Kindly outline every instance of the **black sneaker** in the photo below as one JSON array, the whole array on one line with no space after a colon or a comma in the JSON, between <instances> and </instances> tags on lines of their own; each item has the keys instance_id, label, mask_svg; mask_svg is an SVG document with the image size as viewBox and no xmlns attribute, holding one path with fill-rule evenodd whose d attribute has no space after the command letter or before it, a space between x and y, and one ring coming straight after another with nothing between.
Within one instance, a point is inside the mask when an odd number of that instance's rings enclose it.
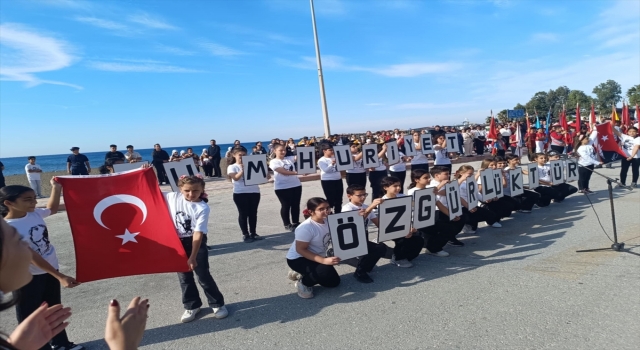
<instances>
[{"instance_id":1,"label":"black sneaker","mask_svg":"<svg viewBox=\"0 0 640 350\"><path fill-rule=\"evenodd\" d=\"M371 278L366 272L362 271L356 271L354 274L354 276L358 282L365 283L370 283L375 282Z\"/></svg>"},{"instance_id":2,"label":"black sneaker","mask_svg":"<svg viewBox=\"0 0 640 350\"><path fill-rule=\"evenodd\" d=\"M285 229L290 232L294 232L295 231L295 227L291 224L289 224L284 226Z\"/></svg>"},{"instance_id":3,"label":"black sneaker","mask_svg":"<svg viewBox=\"0 0 640 350\"><path fill-rule=\"evenodd\" d=\"M83 350L86 348L80 345L77 345L71 342L70 342L65 345L57 345L51 346L52 350Z\"/></svg>"},{"instance_id":4,"label":"black sneaker","mask_svg":"<svg viewBox=\"0 0 640 350\"><path fill-rule=\"evenodd\" d=\"M453 240L449 240L447 244L452 246L459 247L463 247L464 245L464 243L460 241L455 238L451 239Z\"/></svg>"},{"instance_id":5,"label":"black sneaker","mask_svg":"<svg viewBox=\"0 0 640 350\"><path fill-rule=\"evenodd\" d=\"M250 238L254 240L262 240L265 238L257 234L254 233L250 235Z\"/></svg>"},{"instance_id":6,"label":"black sneaker","mask_svg":"<svg viewBox=\"0 0 640 350\"><path fill-rule=\"evenodd\" d=\"M248 235L243 235L243 238L242 239L244 243L251 243L255 241L256 240L252 237Z\"/></svg>"}]
</instances>

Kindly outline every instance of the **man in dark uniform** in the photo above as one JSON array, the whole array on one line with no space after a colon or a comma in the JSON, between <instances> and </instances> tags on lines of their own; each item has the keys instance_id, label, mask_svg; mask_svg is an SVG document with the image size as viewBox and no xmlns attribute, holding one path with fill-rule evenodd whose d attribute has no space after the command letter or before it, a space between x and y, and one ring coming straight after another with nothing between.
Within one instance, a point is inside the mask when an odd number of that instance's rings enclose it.
<instances>
[{"instance_id":1,"label":"man in dark uniform","mask_svg":"<svg viewBox=\"0 0 640 350\"><path fill-rule=\"evenodd\" d=\"M117 145L111 143L110 148L110 152L107 152L105 156L105 161L109 159L125 161L125 157L123 153L118 151L117 150Z\"/></svg>"},{"instance_id":2,"label":"man in dark uniform","mask_svg":"<svg viewBox=\"0 0 640 350\"><path fill-rule=\"evenodd\" d=\"M67 172L72 175L88 175L91 170L88 158L84 155L79 153L79 147L72 147L70 150L74 153L68 157L67 162Z\"/></svg>"},{"instance_id":3,"label":"man in dark uniform","mask_svg":"<svg viewBox=\"0 0 640 350\"><path fill-rule=\"evenodd\" d=\"M221 158L220 151L220 147L216 144L216 140L211 139L213 140L210 140L210 145L208 148L207 152L211 161L213 165L213 176L218 178L222 176L220 165Z\"/></svg>"}]
</instances>

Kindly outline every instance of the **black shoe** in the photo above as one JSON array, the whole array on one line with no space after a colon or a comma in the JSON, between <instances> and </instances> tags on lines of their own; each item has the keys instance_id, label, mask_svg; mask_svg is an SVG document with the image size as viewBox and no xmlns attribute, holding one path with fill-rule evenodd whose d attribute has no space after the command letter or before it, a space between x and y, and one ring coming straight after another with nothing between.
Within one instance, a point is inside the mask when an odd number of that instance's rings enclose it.
<instances>
[{"instance_id":1,"label":"black shoe","mask_svg":"<svg viewBox=\"0 0 640 350\"><path fill-rule=\"evenodd\" d=\"M464 245L464 243L460 241L455 238L451 239L453 240L449 240L447 244L452 246L459 247L463 247Z\"/></svg>"},{"instance_id":2,"label":"black shoe","mask_svg":"<svg viewBox=\"0 0 640 350\"><path fill-rule=\"evenodd\" d=\"M254 233L250 235L250 238L254 240L262 240L265 238L263 237L258 235Z\"/></svg>"},{"instance_id":3,"label":"black shoe","mask_svg":"<svg viewBox=\"0 0 640 350\"><path fill-rule=\"evenodd\" d=\"M289 224L284 226L285 229L290 232L294 232L295 231L295 227L291 224Z\"/></svg>"},{"instance_id":4,"label":"black shoe","mask_svg":"<svg viewBox=\"0 0 640 350\"><path fill-rule=\"evenodd\" d=\"M298 221L297 223L295 223L291 225L293 228L294 231L300 224Z\"/></svg>"},{"instance_id":5,"label":"black shoe","mask_svg":"<svg viewBox=\"0 0 640 350\"><path fill-rule=\"evenodd\" d=\"M255 241L256 240L252 237L248 235L243 235L243 242L246 243L251 243Z\"/></svg>"},{"instance_id":6,"label":"black shoe","mask_svg":"<svg viewBox=\"0 0 640 350\"><path fill-rule=\"evenodd\" d=\"M57 345L51 346L51 349L54 350L83 350L86 348L80 345L77 345L71 342L70 342L64 345Z\"/></svg>"},{"instance_id":7,"label":"black shoe","mask_svg":"<svg viewBox=\"0 0 640 350\"><path fill-rule=\"evenodd\" d=\"M370 283L375 282L371 278L366 272L362 271L356 271L354 274L354 276L358 282L365 283Z\"/></svg>"}]
</instances>

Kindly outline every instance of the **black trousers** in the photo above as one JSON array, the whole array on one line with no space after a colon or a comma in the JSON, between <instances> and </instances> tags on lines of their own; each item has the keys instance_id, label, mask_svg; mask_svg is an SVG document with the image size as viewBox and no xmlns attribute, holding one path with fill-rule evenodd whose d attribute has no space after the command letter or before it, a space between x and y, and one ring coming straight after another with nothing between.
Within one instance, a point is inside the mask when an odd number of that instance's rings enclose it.
<instances>
[{"instance_id":1,"label":"black trousers","mask_svg":"<svg viewBox=\"0 0 640 350\"><path fill-rule=\"evenodd\" d=\"M590 166L582 167L583 166L578 167L578 186L579 190L581 190L588 189L591 176L592 176L592 170L594 170L594 165L588 165ZM626 178L626 172L625 174L625 180Z\"/></svg>"},{"instance_id":2,"label":"black trousers","mask_svg":"<svg viewBox=\"0 0 640 350\"><path fill-rule=\"evenodd\" d=\"M503 148L502 150L497 150L496 152L496 156L505 157L506 152Z\"/></svg>"},{"instance_id":3,"label":"black trousers","mask_svg":"<svg viewBox=\"0 0 640 350\"><path fill-rule=\"evenodd\" d=\"M279 200L281 204L280 214L284 225L286 226L299 223L300 209L300 205L302 190L302 186L296 186L296 187L285 189L275 190L275 193Z\"/></svg>"},{"instance_id":4,"label":"black trousers","mask_svg":"<svg viewBox=\"0 0 640 350\"><path fill-rule=\"evenodd\" d=\"M381 198L383 196L382 192L381 181L387 174L387 170L381 171L369 171L369 178L370 186L372 191L371 195L372 201L377 198Z\"/></svg>"},{"instance_id":5,"label":"black trousers","mask_svg":"<svg viewBox=\"0 0 640 350\"><path fill-rule=\"evenodd\" d=\"M287 263L290 268L302 275L301 283L308 287L312 287L316 285L320 285L324 287L332 288L337 287L340 283L340 277L335 269L335 266L320 264L314 261L309 260L303 257L295 259L287 259Z\"/></svg>"},{"instance_id":6,"label":"black trousers","mask_svg":"<svg viewBox=\"0 0 640 350\"><path fill-rule=\"evenodd\" d=\"M429 165L428 163L425 163L421 164L411 164L411 169L412 171L417 169L421 169L427 171L429 171Z\"/></svg>"},{"instance_id":7,"label":"black trousers","mask_svg":"<svg viewBox=\"0 0 640 350\"><path fill-rule=\"evenodd\" d=\"M357 184L366 187L367 177L366 178L366 173L350 173L346 172L346 178L347 186L349 186L353 184Z\"/></svg>"},{"instance_id":8,"label":"black trousers","mask_svg":"<svg viewBox=\"0 0 640 350\"><path fill-rule=\"evenodd\" d=\"M197 254L196 261L197 265L195 270L183 273L178 273L179 281L182 292L182 301L183 305L186 310L192 310L201 307L202 303L194 278L194 272L198 279L198 281L204 292L210 307L220 307L224 305L224 298L213 278L210 273L209 268L207 241L207 235L203 235L203 238ZM186 237L180 239L188 258L192 250L192 237Z\"/></svg>"},{"instance_id":9,"label":"black trousers","mask_svg":"<svg viewBox=\"0 0 640 350\"><path fill-rule=\"evenodd\" d=\"M568 196L577 192L578 190L577 188L573 186L566 183L562 183L557 185L552 186L552 188L556 189L559 194L559 198L554 199L557 203L562 201Z\"/></svg>"},{"instance_id":10,"label":"black trousers","mask_svg":"<svg viewBox=\"0 0 640 350\"><path fill-rule=\"evenodd\" d=\"M544 186L538 186L533 190L541 195L536 204L540 207L545 207L549 205L552 199L555 200L562 198L561 193L552 187Z\"/></svg>"},{"instance_id":11,"label":"black trousers","mask_svg":"<svg viewBox=\"0 0 640 350\"><path fill-rule=\"evenodd\" d=\"M531 211L533 207L539 200L541 196L540 194L534 191L528 190L524 190L523 194L516 196L511 198L515 201L516 205L515 210L524 210Z\"/></svg>"},{"instance_id":12,"label":"black trousers","mask_svg":"<svg viewBox=\"0 0 640 350\"><path fill-rule=\"evenodd\" d=\"M161 162L153 162L153 165L156 171L157 178L159 184L168 183L169 183L165 169L163 165L165 163Z\"/></svg>"},{"instance_id":13,"label":"black trousers","mask_svg":"<svg viewBox=\"0 0 640 350\"><path fill-rule=\"evenodd\" d=\"M84 167L71 167L71 175L88 175L88 172L86 168Z\"/></svg>"},{"instance_id":14,"label":"black trousers","mask_svg":"<svg viewBox=\"0 0 640 350\"><path fill-rule=\"evenodd\" d=\"M359 258L357 267L356 271L370 272L379 260L381 258L385 256L388 247L382 243L375 243L367 240L368 254L363 256Z\"/></svg>"},{"instance_id":15,"label":"black trousers","mask_svg":"<svg viewBox=\"0 0 640 350\"><path fill-rule=\"evenodd\" d=\"M233 193L233 200L237 207L238 211L238 222L243 235L256 234L257 216L259 203L261 198L260 193Z\"/></svg>"},{"instance_id":16,"label":"black trousers","mask_svg":"<svg viewBox=\"0 0 640 350\"><path fill-rule=\"evenodd\" d=\"M341 211L344 188L342 179L338 180L321 180L321 185L326 198L333 213L340 213Z\"/></svg>"},{"instance_id":17,"label":"black trousers","mask_svg":"<svg viewBox=\"0 0 640 350\"><path fill-rule=\"evenodd\" d=\"M476 207L474 212L470 211L463 207L463 212L465 212L466 219L465 224L470 225L473 230L476 230L479 222L485 221L488 225L492 225L500 220L499 216L495 213L484 207Z\"/></svg>"},{"instance_id":18,"label":"black trousers","mask_svg":"<svg viewBox=\"0 0 640 350\"><path fill-rule=\"evenodd\" d=\"M485 203L485 207L497 214L500 220L503 218L511 216L512 211L516 209L516 205L513 200L509 197L503 197L498 200Z\"/></svg>"},{"instance_id":19,"label":"black trousers","mask_svg":"<svg viewBox=\"0 0 640 350\"><path fill-rule=\"evenodd\" d=\"M213 176L216 177L221 177L222 175L222 174L220 166L221 158L219 157L213 157L212 160L213 172Z\"/></svg>"},{"instance_id":20,"label":"black trousers","mask_svg":"<svg viewBox=\"0 0 640 350\"><path fill-rule=\"evenodd\" d=\"M461 231L467 220L464 214L458 221L450 221L449 217L437 210L435 225L425 228L419 230L425 238L425 247L429 252L434 253L441 251L448 241L452 240Z\"/></svg>"},{"instance_id":21,"label":"black trousers","mask_svg":"<svg viewBox=\"0 0 640 350\"><path fill-rule=\"evenodd\" d=\"M633 158L632 161L628 161L624 158L622 158L621 162L620 179L621 183L626 184L627 175L629 167L631 167L632 173L632 183L637 183L639 178L640 170L640 158Z\"/></svg>"},{"instance_id":22,"label":"black trousers","mask_svg":"<svg viewBox=\"0 0 640 350\"><path fill-rule=\"evenodd\" d=\"M202 166L203 170L204 170L205 176L209 177L213 176L213 165L211 161L207 162L204 162Z\"/></svg>"},{"instance_id":23,"label":"black trousers","mask_svg":"<svg viewBox=\"0 0 640 350\"><path fill-rule=\"evenodd\" d=\"M46 274L34 275L32 280L26 285L19 290L19 300L16 306L16 314L19 324L23 321L37 309L43 302L47 302L50 307L61 303L61 286L59 281L54 277L47 273ZM40 350L51 350L51 346L63 346L69 343L65 329L51 339L50 343L40 348Z\"/></svg>"},{"instance_id":24,"label":"black trousers","mask_svg":"<svg viewBox=\"0 0 640 350\"><path fill-rule=\"evenodd\" d=\"M483 155L484 153L485 145L485 141L477 140L479 139L474 139L474 150L477 156L478 155Z\"/></svg>"},{"instance_id":25,"label":"black trousers","mask_svg":"<svg viewBox=\"0 0 640 350\"><path fill-rule=\"evenodd\" d=\"M417 257L424 246L424 239L418 235L414 233L410 238L402 238L394 239L395 245L393 251L396 261L406 259L410 261Z\"/></svg>"},{"instance_id":26,"label":"black trousers","mask_svg":"<svg viewBox=\"0 0 640 350\"><path fill-rule=\"evenodd\" d=\"M396 172L390 171L390 176L393 176L399 179L400 180L401 188L400 193L404 193L404 187L406 176L406 171L402 171Z\"/></svg>"}]
</instances>

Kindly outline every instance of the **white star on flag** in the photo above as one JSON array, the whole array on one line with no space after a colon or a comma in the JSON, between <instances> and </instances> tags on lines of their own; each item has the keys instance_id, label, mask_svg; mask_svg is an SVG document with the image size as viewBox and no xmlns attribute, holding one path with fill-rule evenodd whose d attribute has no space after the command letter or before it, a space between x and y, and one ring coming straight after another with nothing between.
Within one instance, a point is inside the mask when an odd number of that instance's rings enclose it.
<instances>
[{"instance_id":1,"label":"white star on flag","mask_svg":"<svg viewBox=\"0 0 640 350\"><path fill-rule=\"evenodd\" d=\"M122 245L123 245L128 242L133 242L138 243L136 239L134 238L140 233L132 233L127 230L129 229L125 229L125 233L122 235L118 235L115 237L122 239Z\"/></svg>"},{"instance_id":2,"label":"white star on flag","mask_svg":"<svg viewBox=\"0 0 640 350\"><path fill-rule=\"evenodd\" d=\"M606 136L603 136L602 139L601 137L602 141L607 141L608 140L608 136L604 135Z\"/></svg>"}]
</instances>

